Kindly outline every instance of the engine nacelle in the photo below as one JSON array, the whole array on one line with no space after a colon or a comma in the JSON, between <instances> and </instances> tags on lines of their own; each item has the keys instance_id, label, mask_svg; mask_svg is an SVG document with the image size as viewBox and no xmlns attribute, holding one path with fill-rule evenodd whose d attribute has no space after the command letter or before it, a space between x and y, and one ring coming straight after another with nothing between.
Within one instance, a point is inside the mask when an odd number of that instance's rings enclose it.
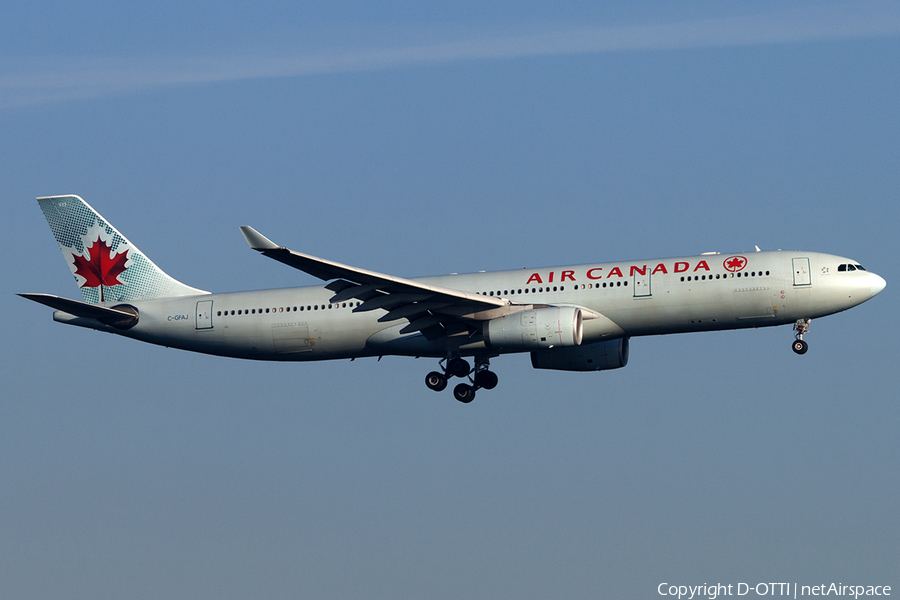
<instances>
[{"instance_id":1,"label":"engine nacelle","mask_svg":"<svg viewBox=\"0 0 900 600\"><path fill-rule=\"evenodd\" d=\"M580 345L583 337L583 324L582 311L576 307L548 307L522 311L511 315L486 321L482 327L486 345L491 348L515 350L532 350L562 347L571 347Z\"/></svg>"},{"instance_id":2,"label":"engine nacelle","mask_svg":"<svg viewBox=\"0 0 900 600\"><path fill-rule=\"evenodd\" d=\"M620 368L627 365L629 350L628 337L575 347L546 349L531 352L532 366L537 369L549 369L571 371L596 371Z\"/></svg>"}]
</instances>

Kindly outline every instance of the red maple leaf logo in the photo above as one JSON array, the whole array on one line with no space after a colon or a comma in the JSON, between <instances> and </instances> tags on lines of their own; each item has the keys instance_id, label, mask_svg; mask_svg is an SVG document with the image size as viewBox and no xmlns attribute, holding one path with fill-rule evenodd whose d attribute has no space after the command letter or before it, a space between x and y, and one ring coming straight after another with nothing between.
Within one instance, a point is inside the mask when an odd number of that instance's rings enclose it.
<instances>
[{"instance_id":1,"label":"red maple leaf logo","mask_svg":"<svg viewBox=\"0 0 900 600\"><path fill-rule=\"evenodd\" d=\"M723 263L726 270L733 272L741 271L747 264L747 258L739 256L735 256L727 259Z\"/></svg>"},{"instance_id":2,"label":"red maple leaf logo","mask_svg":"<svg viewBox=\"0 0 900 600\"><path fill-rule=\"evenodd\" d=\"M127 259L128 250L113 257L111 247L108 243L102 242L99 235L96 240L86 247L87 258L79 254L73 254L76 275L82 276L86 281L80 287L100 287L100 301L103 302L103 286L111 286L123 284L117 277L126 270L125 263Z\"/></svg>"}]
</instances>

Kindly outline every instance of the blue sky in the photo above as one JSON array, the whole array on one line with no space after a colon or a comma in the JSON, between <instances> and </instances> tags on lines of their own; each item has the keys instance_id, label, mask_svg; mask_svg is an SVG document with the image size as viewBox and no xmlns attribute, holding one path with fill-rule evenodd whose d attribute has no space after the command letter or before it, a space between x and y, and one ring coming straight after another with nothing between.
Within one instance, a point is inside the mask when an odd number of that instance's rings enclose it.
<instances>
[{"instance_id":1,"label":"blue sky","mask_svg":"<svg viewBox=\"0 0 900 600\"><path fill-rule=\"evenodd\" d=\"M835 582L898 586L898 491L896 300L900 173L900 9L887 2L565 3L390 3L158 3L151 5L39 2L0 6L0 189L15 224L3 247L3 394L0 413L0 595L19 598L436 598L655 597L658 583ZM250 251L236 227L246 224L299 251L402 276L772 248L815 250L853 257L889 281L885 293L852 311L813 322L806 357L792 355L789 328L634 339L626 369L592 374L535 372L524 355L495 360L500 385L467 407L426 389L422 380L435 361L394 358L313 364L264 364L188 354L52 323L50 311L15 296L15 291L79 295L33 197L65 193L79 193L170 275L211 292L315 284L315 280Z\"/></svg>"}]
</instances>

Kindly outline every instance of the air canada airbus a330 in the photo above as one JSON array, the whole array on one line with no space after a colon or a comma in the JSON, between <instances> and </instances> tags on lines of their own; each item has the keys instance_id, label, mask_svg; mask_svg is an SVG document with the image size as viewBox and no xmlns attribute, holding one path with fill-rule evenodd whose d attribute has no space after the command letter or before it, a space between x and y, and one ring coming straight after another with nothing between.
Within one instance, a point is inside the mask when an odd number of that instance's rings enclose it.
<instances>
[{"instance_id":1,"label":"air canada airbus a330","mask_svg":"<svg viewBox=\"0 0 900 600\"><path fill-rule=\"evenodd\" d=\"M306 361L394 355L439 358L440 369L427 374L425 384L434 391L444 390L453 376L464 380L453 388L457 401L470 402L479 388L493 389L499 380L490 367L490 359L509 353L530 352L533 368L575 371L602 371L627 365L630 337L794 324L793 352L804 355L809 347L803 338L812 319L840 312L871 299L885 288L885 280L851 259L816 252L762 251L729 254L709 253L694 256L405 279L358 268L296 252L274 243L249 226L240 228L251 249L328 282L322 286L215 294L190 287L168 276L77 195L37 198L41 208L82 293L84 302L41 293L20 295L53 308L55 321L108 332L155 344L221 356L273 361Z\"/></svg>"}]
</instances>

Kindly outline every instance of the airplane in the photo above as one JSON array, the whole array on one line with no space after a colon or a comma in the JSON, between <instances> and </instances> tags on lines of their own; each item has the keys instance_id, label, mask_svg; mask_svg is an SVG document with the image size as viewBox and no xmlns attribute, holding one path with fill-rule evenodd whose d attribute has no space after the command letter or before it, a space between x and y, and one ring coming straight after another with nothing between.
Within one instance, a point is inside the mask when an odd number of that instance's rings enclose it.
<instances>
[{"instance_id":1,"label":"airplane","mask_svg":"<svg viewBox=\"0 0 900 600\"><path fill-rule=\"evenodd\" d=\"M572 371L602 371L627 366L631 337L692 332L727 330L793 324L793 352L805 355L810 321L849 309L881 293L887 282L852 259L817 252L759 251L724 254L708 252L692 256L404 279L307 255L276 244L249 226L239 227L250 249L329 283L318 286L214 294L185 285L166 274L78 195L65 195L37 199L83 296L83 302L47 294L25 293L19 295L52 308L54 321L120 335L149 343L220 356L271 361L310 361L395 355L438 358L439 369L426 374L426 387L442 392L454 376L463 380L452 391L459 402L470 403L479 389L493 389L499 381L489 361L504 354L529 352L533 368Z\"/></svg>"}]
</instances>

